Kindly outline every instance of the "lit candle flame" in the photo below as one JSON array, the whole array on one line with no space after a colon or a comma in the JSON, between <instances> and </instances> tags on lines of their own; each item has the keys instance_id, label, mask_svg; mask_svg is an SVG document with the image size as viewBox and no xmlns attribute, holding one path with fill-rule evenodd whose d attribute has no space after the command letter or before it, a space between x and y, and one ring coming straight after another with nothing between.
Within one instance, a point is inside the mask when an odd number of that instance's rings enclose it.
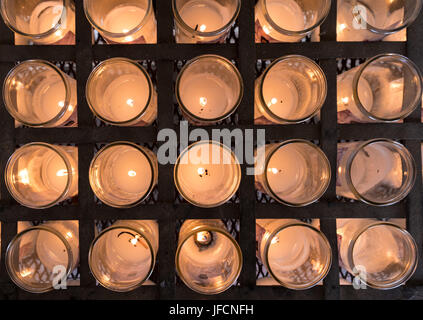
<instances>
[{"instance_id":1,"label":"lit candle flame","mask_svg":"<svg viewBox=\"0 0 423 320\"><path fill-rule=\"evenodd\" d=\"M205 31L207 27L205 26L207 25L202 24L199 28L200 31L203 32Z\"/></svg>"},{"instance_id":2,"label":"lit candle flame","mask_svg":"<svg viewBox=\"0 0 423 320\"><path fill-rule=\"evenodd\" d=\"M199 101L201 106L205 107L207 104L207 98L205 97L200 97Z\"/></svg>"},{"instance_id":3,"label":"lit candle flame","mask_svg":"<svg viewBox=\"0 0 423 320\"><path fill-rule=\"evenodd\" d=\"M199 175L203 175L205 173L205 169L203 168L198 168L197 172L198 172Z\"/></svg>"},{"instance_id":4,"label":"lit candle flame","mask_svg":"<svg viewBox=\"0 0 423 320\"><path fill-rule=\"evenodd\" d=\"M68 171L65 169L61 169L63 170L60 170L56 172L56 176L61 177L66 176L68 175Z\"/></svg>"},{"instance_id":5,"label":"lit candle flame","mask_svg":"<svg viewBox=\"0 0 423 320\"><path fill-rule=\"evenodd\" d=\"M19 179L18 181L23 184L28 185L30 183L29 178L28 170L26 169L22 169L24 170L19 171L18 175Z\"/></svg>"},{"instance_id":6,"label":"lit candle flame","mask_svg":"<svg viewBox=\"0 0 423 320\"><path fill-rule=\"evenodd\" d=\"M135 177L137 175L136 171L132 170L128 171L128 176L133 177Z\"/></svg>"},{"instance_id":7,"label":"lit candle flame","mask_svg":"<svg viewBox=\"0 0 423 320\"><path fill-rule=\"evenodd\" d=\"M127 99L127 101L126 102L128 106L133 107L134 107L134 100L132 99Z\"/></svg>"}]
</instances>

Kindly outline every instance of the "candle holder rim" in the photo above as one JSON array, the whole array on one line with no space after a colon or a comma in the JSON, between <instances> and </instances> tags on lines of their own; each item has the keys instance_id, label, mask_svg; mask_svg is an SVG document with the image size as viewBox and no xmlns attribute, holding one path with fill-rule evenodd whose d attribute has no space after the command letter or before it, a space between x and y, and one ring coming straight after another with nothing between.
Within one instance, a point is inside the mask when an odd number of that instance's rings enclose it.
<instances>
[{"instance_id":1,"label":"candle holder rim","mask_svg":"<svg viewBox=\"0 0 423 320\"><path fill-rule=\"evenodd\" d=\"M390 139L380 138L375 138L377 139L372 139L359 144L351 154L347 160L346 167L346 181L349 188L356 198L366 204L371 205L377 207L384 207L388 206L393 205L403 200L407 196L414 186L417 178L417 170L416 163L414 158L410 152L404 145L400 143ZM352 164L356 157L358 153L366 147L370 145L377 143L385 143L393 145L402 151L407 156L410 161L411 165L411 169L413 172L410 179L410 175L407 175L408 179L409 179L408 186L402 193L391 200L384 202L376 202L366 198L358 192L353 183L351 175L352 168Z\"/></svg>"},{"instance_id":2,"label":"candle holder rim","mask_svg":"<svg viewBox=\"0 0 423 320\"><path fill-rule=\"evenodd\" d=\"M213 123L221 121L226 119L235 113L241 103L244 93L244 85L242 76L237 67L228 59L219 55L211 54L204 54L196 57L188 61L182 68L177 77L175 85L175 94L179 105L181 109L185 112L191 117L199 121L209 123ZM240 88L238 95L238 99L230 109L230 110L223 115L216 118L202 118L192 113L184 104L180 95L180 83L185 72L195 63L203 59L208 59L213 58L219 60L219 63L223 62L229 69L235 73L237 78L239 82Z\"/></svg>"},{"instance_id":3,"label":"candle holder rim","mask_svg":"<svg viewBox=\"0 0 423 320\"><path fill-rule=\"evenodd\" d=\"M230 233L226 229L214 226L210 226L204 225L193 229L189 231L181 242L178 241L178 244L175 256L175 264L178 275L185 285L189 288L197 293L205 295L214 295L222 293L226 291L233 286L234 282L239 278L243 265L243 256L242 251L238 243ZM239 264L236 272L234 277L234 281L231 281L229 284L218 290L205 292L200 290L194 286L190 285L183 275L180 268L179 259L183 245L193 236L198 233L203 231L214 232L219 233L228 238L235 249L238 255L238 260Z\"/></svg>"},{"instance_id":4,"label":"candle holder rim","mask_svg":"<svg viewBox=\"0 0 423 320\"><path fill-rule=\"evenodd\" d=\"M330 162L326 155L320 147L313 143L307 140L301 139L292 139L276 144L274 148L268 155L265 160L265 165L264 169L265 171L264 178L267 186L273 198L280 203L286 205L290 207L304 207L312 204L319 200L327 190L330 184L332 176L331 167ZM284 147L291 144L305 144L313 148L322 158L326 165L328 177L322 190L320 194L309 201L302 203L292 203L285 200L276 195L269 183L268 178L266 173L269 162L273 155L278 151Z\"/></svg>"},{"instance_id":5,"label":"candle holder rim","mask_svg":"<svg viewBox=\"0 0 423 320\"><path fill-rule=\"evenodd\" d=\"M153 10L153 5L152 0L147 0L148 4L146 12L140 23L134 28L125 33L117 33L109 31L99 26L94 20L89 13L89 11L87 3L89 1L84 0L83 3L84 12L87 19L93 28L97 30L99 32L109 36L112 38L122 38L132 34L134 34L142 29L147 22L149 16Z\"/></svg>"},{"instance_id":6,"label":"candle holder rim","mask_svg":"<svg viewBox=\"0 0 423 320\"><path fill-rule=\"evenodd\" d=\"M392 53L385 53L373 57L369 59L358 67L358 69L353 79L353 97L356 104L361 113L363 113L365 116L374 121L380 121L388 123L394 123L399 121L409 116L412 112L418 108L420 103L423 91L423 77L422 73L420 69L412 60L407 57L403 55ZM386 118L380 117L372 113L365 108L361 102L358 92L359 83L364 72L368 66L377 61L384 58L388 58L389 57L395 57L404 64L409 66L417 75L419 79L419 88L415 98L412 104L411 103L412 107L400 113L397 117L391 118Z\"/></svg>"},{"instance_id":7,"label":"candle holder rim","mask_svg":"<svg viewBox=\"0 0 423 320\"><path fill-rule=\"evenodd\" d=\"M176 162L174 166L174 179L175 185L178 191L183 198L190 203L198 207L205 208L212 208L217 207L225 203L232 198L237 191L240 185L241 181L241 168L238 160L235 154L230 148L223 144L217 141L213 140L202 140L195 142L190 145L183 150L178 157ZM184 155L192 148L197 145L201 145L204 144L213 144L217 146L223 147L225 151L229 152L234 162L233 164L236 166L237 176L237 181L230 195L223 200L213 204L206 204L208 205L201 204L193 200L185 194L179 184L177 176L179 164L182 157Z\"/></svg>"},{"instance_id":8,"label":"candle holder rim","mask_svg":"<svg viewBox=\"0 0 423 320\"><path fill-rule=\"evenodd\" d=\"M6 26L14 32L24 37L38 40L49 36L53 34L59 30L67 16L67 3L71 6L74 2L67 0L60 0L63 4L63 8L61 16L58 22L49 30L43 33L33 34L23 32L16 28L10 21L5 9L5 0L0 0L0 9L1 7L0 13Z\"/></svg>"},{"instance_id":9,"label":"candle holder rim","mask_svg":"<svg viewBox=\"0 0 423 320\"><path fill-rule=\"evenodd\" d=\"M73 257L72 249L65 237L59 232L53 228L46 225L39 225L30 227L15 235L9 243L7 247L5 255L6 265L6 269L12 281L21 289L31 293L45 293L53 290L53 286L51 285L40 290L36 290L25 285L25 282L19 281L19 277L16 277L16 272L14 272L12 266L10 265L9 258L11 253L12 247L21 237L30 232L35 231L44 231L49 232L53 234L60 239L65 246L68 256L68 264L66 270L66 277L68 277L72 271L72 267Z\"/></svg>"},{"instance_id":10,"label":"candle holder rim","mask_svg":"<svg viewBox=\"0 0 423 320\"><path fill-rule=\"evenodd\" d=\"M124 126L129 125L133 122L141 118L147 111L153 98L154 93L154 86L150 76L143 66L136 61L128 58L122 57L115 57L101 61L98 65L94 67L88 78L86 85L86 99L89 107L93 114L97 117L102 121L111 125L118 126ZM139 69L145 77L147 81L149 89L149 96L147 100L146 104L139 114L132 118L128 120L122 121L114 121L106 118L101 115L96 110L92 101L90 97L89 90L92 83L94 77L100 69L102 67L106 64L111 63L129 63L133 65Z\"/></svg>"},{"instance_id":11,"label":"candle holder rim","mask_svg":"<svg viewBox=\"0 0 423 320\"><path fill-rule=\"evenodd\" d=\"M24 125L36 128L48 126L60 120L66 112L70 105L71 95L71 88L68 80L66 75L54 64L46 60L38 59L31 59L22 62L12 68L8 73L5 78L3 82L3 101L6 108L9 114L16 120ZM21 116L14 109L10 107L9 98L6 94L8 92L7 87L11 78L18 69L27 64L37 64L46 66L50 68L59 75L62 80L65 87L65 97L64 104L59 113L51 119L47 121L39 123L31 123L21 118Z\"/></svg>"},{"instance_id":12,"label":"candle holder rim","mask_svg":"<svg viewBox=\"0 0 423 320\"><path fill-rule=\"evenodd\" d=\"M5 167L5 172L4 177L6 186L9 192L16 201L22 205L29 208L34 209L46 209L54 206L63 201L70 189L74 172L73 174L72 166L67 158L62 155L62 152L65 153L66 151L61 151L60 147L52 144L41 142L33 142L24 145L16 149L14 153L9 157ZM66 168L68 172L67 177L67 182L64 190L55 200L48 204L38 206L34 206L30 204L26 203L15 197L15 193L11 184L8 178L10 171L10 166L11 162L16 154L24 149L37 146L40 147L47 148L54 152L64 161Z\"/></svg>"},{"instance_id":13,"label":"candle holder rim","mask_svg":"<svg viewBox=\"0 0 423 320\"><path fill-rule=\"evenodd\" d=\"M142 286L150 277L154 270L156 262L156 254L150 239L145 233L131 226L123 224L122 221L126 220L119 220L120 222L112 225L103 230L95 236L94 240L91 242L88 254L88 264L91 272L100 285L109 290L116 292L128 292L136 289ZM93 269L92 265L93 257L93 253L95 245L105 234L116 229L126 229L141 235L146 242L149 248L150 252L151 262L149 270L143 280L131 286L126 287L121 289L107 285L101 281L97 274Z\"/></svg>"},{"instance_id":14,"label":"candle holder rim","mask_svg":"<svg viewBox=\"0 0 423 320\"><path fill-rule=\"evenodd\" d=\"M132 142L124 141L116 141L106 145L97 152L91 162L89 168L89 179L90 185L95 195L104 203L109 206L116 208L131 208L136 206L143 202L151 193L155 186L155 173L154 166L151 160L146 152L145 153L144 147ZM117 205L105 199L97 193L93 187L95 184L92 180L91 175L92 169L93 171L93 166L98 158L105 152L109 149L114 147L118 147L123 146L131 147L142 153L147 160L151 169L152 176L150 184L145 194L138 200L132 203L123 205Z\"/></svg>"},{"instance_id":15,"label":"candle holder rim","mask_svg":"<svg viewBox=\"0 0 423 320\"><path fill-rule=\"evenodd\" d=\"M184 29L190 33L197 37L210 37L217 36L226 32L228 28L230 28L235 22L239 15L241 7L241 0L235 0L237 3L237 7L231 19L222 27L214 31L202 32L194 29L187 25L180 15L179 14L178 10L176 7L176 1L178 0L172 0L172 9L176 22Z\"/></svg>"},{"instance_id":16,"label":"candle holder rim","mask_svg":"<svg viewBox=\"0 0 423 320\"><path fill-rule=\"evenodd\" d=\"M264 249L264 262L266 267L273 279L277 281L281 285L289 289L296 290L305 290L310 289L319 284L328 274L331 268L333 261L332 252L332 248L329 241L324 233L318 228L308 223L305 223L301 221L297 221L293 222L289 222L275 229L269 236ZM292 227L302 227L307 228L319 235L329 252L325 266L319 277L310 283L305 285L297 286L286 283L282 281L276 277L270 266L268 258L268 254L271 244L271 240L278 234L284 230Z\"/></svg>"},{"instance_id":17,"label":"candle holder rim","mask_svg":"<svg viewBox=\"0 0 423 320\"><path fill-rule=\"evenodd\" d=\"M359 277L361 282L374 289L384 290L388 290L393 289L400 287L403 283L409 280L413 275L417 268L419 258L418 257L418 247L416 242L413 236L405 229L394 223L386 221L375 221L361 228L360 231L355 234L348 247L348 258L352 263L354 268L355 267L353 251L356 244L358 240L364 233L370 229L375 227L386 226L391 227L397 230L406 237L410 244L411 248L414 253L414 260L411 262L412 266L408 271L402 272L400 278L389 285L377 284L361 277L358 270L354 275Z\"/></svg>"},{"instance_id":18,"label":"candle holder rim","mask_svg":"<svg viewBox=\"0 0 423 320\"><path fill-rule=\"evenodd\" d=\"M322 17L318 20L311 26L303 30L296 31L292 30L285 29L281 27L273 20L269 14L267 7L267 3L266 5L267 0L260 0L259 4L261 3L263 6L265 19L269 22L273 29L274 29L278 32L289 36L306 36L312 32L317 28L323 24L323 23L326 19L330 11L330 9L332 5L332 0L329 0L325 1L326 5L323 12Z\"/></svg>"},{"instance_id":19,"label":"candle holder rim","mask_svg":"<svg viewBox=\"0 0 423 320\"><path fill-rule=\"evenodd\" d=\"M280 57L276 59L267 67L263 73L259 78L259 93L258 97L260 101L261 107L265 109L267 113L269 113L273 120L280 124L296 124L304 122L309 120L313 118L322 108L327 98L327 78L322 68L316 62L309 58L305 56L293 54ZM282 118L275 114L267 105L264 98L263 93L263 85L265 80L267 76L274 66L290 59L300 59L305 61L309 63L316 68L317 73L321 78L322 82L324 86L322 95L316 106L315 110L305 117L298 119L288 119Z\"/></svg>"}]
</instances>

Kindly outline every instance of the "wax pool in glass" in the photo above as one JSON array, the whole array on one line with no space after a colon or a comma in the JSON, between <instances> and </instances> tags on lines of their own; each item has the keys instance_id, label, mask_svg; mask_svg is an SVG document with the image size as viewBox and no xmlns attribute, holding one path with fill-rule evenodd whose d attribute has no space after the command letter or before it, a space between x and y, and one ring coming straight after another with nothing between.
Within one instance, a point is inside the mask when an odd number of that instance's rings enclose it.
<instances>
[{"instance_id":1,"label":"wax pool in glass","mask_svg":"<svg viewBox=\"0 0 423 320\"><path fill-rule=\"evenodd\" d=\"M339 0L337 11L337 37L338 41L376 41L381 40L391 35L394 36L414 22L418 16L422 6L422 0ZM406 40L402 38L399 40Z\"/></svg>"},{"instance_id":2,"label":"wax pool in glass","mask_svg":"<svg viewBox=\"0 0 423 320\"><path fill-rule=\"evenodd\" d=\"M135 61L124 58L112 58L101 63L93 70L88 80L86 88L86 98L91 109L96 116L103 121L112 125L121 126L147 126L153 123L157 116L157 95L147 71L139 64Z\"/></svg>"},{"instance_id":3,"label":"wax pool in glass","mask_svg":"<svg viewBox=\"0 0 423 320\"><path fill-rule=\"evenodd\" d=\"M17 37L23 37L27 42L38 44L48 44L69 45L75 43L75 5L73 0L23 0L19 1L13 0L1 0L1 14L7 26L14 32Z\"/></svg>"},{"instance_id":4,"label":"wax pool in glass","mask_svg":"<svg viewBox=\"0 0 423 320\"><path fill-rule=\"evenodd\" d=\"M342 143L338 144L337 195L362 201L368 204L379 206L390 205L397 203L406 197L411 190L415 182L416 176L416 171L415 162L409 151L400 143L384 139L378 139L365 142L360 142Z\"/></svg>"},{"instance_id":5,"label":"wax pool in glass","mask_svg":"<svg viewBox=\"0 0 423 320\"><path fill-rule=\"evenodd\" d=\"M5 170L5 180L7 188L16 201L25 206L36 209L44 209L55 205L78 194L78 152L77 147L67 146L59 146L42 143L31 143L21 147L10 157Z\"/></svg>"},{"instance_id":6,"label":"wax pool in glass","mask_svg":"<svg viewBox=\"0 0 423 320\"><path fill-rule=\"evenodd\" d=\"M95 239L91 245L89 253L89 265L92 273L101 285L110 290L120 292L126 292L137 288L147 281L153 271L159 244L158 225L156 221L148 220L121 220L116 222L110 227L102 231Z\"/></svg>"},{"instance_id":7,"label":"wax pool in glass","mask_svg":"<svg viewBox=\"0 0 423 320\"><path fill-rule=\"evenodd\" d=\"M327 93L327 83L325 74L319 66L312 60L302 56L293 55L282 57L274 61L255 82L255 112L254 116L256 124L283 124L304 122L317 114L325 102Z\"/></svg>"},{"instance_id":8,"label":"wax pool in glass","mask_svg":"<svg viewBox=\"0 0 423 320\"><path fill-rule=\"evenodd\" d=\"M16 285L25 290L34 293L41 293L51 291L58 282L66 280L67 276L77 267L79 260L79 233L77 221L50 221L38 226L28 228L18 233L9 244L6 253L6 266L9 275Z\"/></svg>"},{"instance_id":9,"label":"wax pool in glass","mask_svg":"<svg viewBox=\"0 0 423 320\"><path fill-rule=\"evenodd\" d=\"M381 221L374 219L343 219L337 222L337 228L340 258L342 266L355 276L357 276L362 283L376 289L392 289L398 287L406 282L414 273L417 267L418 253L417 245L411 235L404 229L398 225L391 222Z\"/></svg>"},{"instance_id":10,"label":"wax pool in glass","mask_svg":"<svg viewBox=\"0 0 423 320\"><path fill-rule=\"evenodd\" d=\"M323 22L328 15L331 5L331 0L259 0L256 5L255 9L256 29L256 42L260 42L264 39L270 42L297 42L316 30Z\"/></svg>"},{"instance_id":11,"label":"wax pool in glass","mask_svg":"<svg viewBox=\"0 0 423 320\"><path fill-rule=\"evenodd\" d=\"M243 94L243 83L241 75L235 66L228 60L222 57L214 55L202 55L188 62L181 71L176 82L176 95L182 113L191 123L204 125L213 124L226 118L235 112L241 101Z\"/></svg>"},{"instance_id":12,"label":"wax pool in glass","mask_svg":"<svg viewBox=\"0 0 423 320\"><path fill-rule=\"evenodd\" d=\"M218 294L227 290L235 283L241 271L242 265L242 255L240 247L231 234L228 233L225 226L221 220L187 220L183 224L179 233L179 238L176 256L176 268L179 276L186 285L191 289L199 293L209 295Z\"/></svg>"},{"instance_id":13,"label":"wax pool in glass","mask_svg":"<svg viewBox=\"0 0 423 320\"><path fill-rule=\"evenodd\" d=\"M338 123L367 122L390 122L402 120L409 115L417 108L421 105L422 89L422 76L420 71L416 65L410 60L403 56L395 54L383 54L372 58L363 64L339 75L337 80L338 88L337 94L338 118Z\"/></svg>"},{"instance_id":14,"label":"wax pool in glass","mask_svg":"<svg viewBox=\"0 0 423 320\"><path fill-rule=\"evenodd\" d=\"M7 76L3 85L3 97L6 108L10 114L14 117L18 126L23 125L34 127L64 127L77 125L77 94L76 81L65 74L53 64L49 62L41 60L30 60L21 63L12 69Z\"/></svg>"},{"instance_id":15,"label":"wax pool in glass","mask_svg":"<svg viewBox=\"0 0 423 320\"><path fill-rule=\"evenodd\" d=\"M216 207L230 200L239 188L241 177L241 171L239 163L234 153L227 147L215 141L201 141L191 145L182 152L175 165L174 174L175 184L180 194L189 202L200 207Z\"/></svg>"},{"instance_id":16,"label":"wax pool in glass","mask_svg":"<svg viewBox=\"0 0 423 320\"><path fill-rule=\"evenodd\" d=\"M331 174L330 164L326 156L316 145L304 140L291 140L276 144L270 144L256 149L255 177L257 189L269 195L280 203L291 206L306 206L318 200L325 192L330 182Z\"/></svg>"},{"instance_id":17,"label":"wax pool in glass","mask_svg":"<svg viewBox=\"0 0 423 320\"><path fill-rule=\"evenodd\" d=\"M157 159L154 153L146 148L129 142L118 142L107 145L100 150L91 163L89 173L89 178L91 186L96 196L104 203L110 206L121 208L132 207L140 203L150 194L157 183L158 173L158 166Z\"/></svg>"},{"instance_id":18,"label":"wax pool in glass","mask_svg":"<svg viewBox=\"0 0 423 320\"><path fill-rule=\"evenodd\" d=\"M241 0L172 0L172 4L174 16L176 35L176 43L211 43L224 42L228 36L231 28L239 14L241 4Z\"/></svg>"},{"instance_id":19,"label":"wax pool in glass","mask_svg":"<svg viewBox=\"0 0 423 320\"><path fill-rule=\"evenodd\" d=\"M258 255L261 260L271 275L279 284L291 289L300 290L308 289L316 285L325 278L331 266L332 258L331 247L326 237L316 228L310 224L290 219L292 220L257 220L256 229L258 248Z\"/></svg>"},{"instance_id":20,"label":"wax pool in glass","mask_svg":"<svg viewBox=\"0 0 423 320\"><path fill-rule=\"evenodd\" d=\"M104 0L100 1L94 0L84 0L84 10L87 18L93 27L100 33L107 43L139 44L148 43L157 43L157 29L152 0Z\"/></svg>"}]
</instances>

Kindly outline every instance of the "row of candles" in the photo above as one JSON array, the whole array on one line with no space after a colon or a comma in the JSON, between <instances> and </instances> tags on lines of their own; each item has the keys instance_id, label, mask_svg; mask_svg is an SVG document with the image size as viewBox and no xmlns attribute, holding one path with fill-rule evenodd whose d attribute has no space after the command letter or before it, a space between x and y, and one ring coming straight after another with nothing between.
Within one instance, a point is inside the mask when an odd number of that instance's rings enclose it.
<instances>
[{"instance_id":1,"label":"row of candles","mask_svg":"<svg viewBox=\"0 0 423 320\"><path fill-rule=\"evenodd\" d=\"M392 289L404 284L414 273L417 263L417 246L412 236L396 222L380 221L373 219L346 219L338 222L337 228L340 265L357 277L355 282L377 289ZM282 286L294 290L305 290L321 284L331 268L332 260L332 249L326 237L319 229L319 222L307 223L292 219L267 220L256 220L257 257L262 263L270 275L257 281L258 286ZM64 281L79 263L79 248L78 221L50 221L41 225L21 230L12 240L5 255L7 270L12 280L21 288L33 293L41 293L53 290L59 279ZM144 285L155 285L149 278L155 267L159 243L158 223L153 220L120 220L96 235L90 247L88 262L92 274L100 285L115 292L127 292ZM209 295L222 293L237 283L242 267L243 260L240 246L221 220L186 220L180 230L175 259L176 271L180 278L189 288L198 293Z\"/></svg>"},{"instance_id":2,"label":"row of candles","mask_svg":"<svg viewBox=\"0 0 423 320\"><path fill-rule=\"evenodd\" d=\"M422 0L379 0L375 1L337 0L337 33L339 41L352 41L381 40L403 30L417 18L422 5ZM15 33L18 37L37 44L75 44L75 9L73 0L47 0L25 1L1 0L1 13L5 22ZM279 42L296 42L311 34L316 33L328 15L333 1L329 0L302 1L298 0L259 0L255 7L256 41ZM84 0L85 15L91 24L104 38L109 43L157 43L156 22L152 0L110 0L106 1ZM178 43L209 43L224 42L240 12L241 0L172 0L175 25L175 38Z\"/></svg>"},{"instance_id":3,"label":"row of candles","mask_svg":"<svg viewBox=\"0 0 423 320\"><path fill-rule=\"evenodd\" d=\"M419 107L423 90L421 71L409 58L396 54L383 54L372 58L360 65L338 76L337 88L338 123L362 122L400 122ZM259 125L300 123L318 116L326 100L327 90L326 76L318 64L305 56L292 55L279 58L272 62L255 82L254 122ZM34 127L62 127L77 126L77 96L76 81L49 62L40 60L30 60L21 63L12 69L4 81L3 95L6 108L19 125ZM113 58L102 62L94 68L86 84L86 98L93 113L104 122L117 126L149 126L157 119L157 93L148 72L138 62L123 58ZM202 55L191 60L181 70L176 80L175 93L182 114L192 125L213 125L236 112L243 96L243 81L240 73L231 61L216 55Z\"/></svg>"}]
</instances>

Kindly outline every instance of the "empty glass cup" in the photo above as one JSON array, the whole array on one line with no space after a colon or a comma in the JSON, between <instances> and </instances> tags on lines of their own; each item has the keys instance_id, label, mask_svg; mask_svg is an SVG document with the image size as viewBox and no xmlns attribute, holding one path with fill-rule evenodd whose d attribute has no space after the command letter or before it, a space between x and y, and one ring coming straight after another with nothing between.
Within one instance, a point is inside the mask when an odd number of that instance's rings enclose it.
<instances>
[{"instance_id":1,"label":"empty glass cup","mask_svg":"<svg viewBox=\"0 0 423 320\"><path fill-rule=\"evenodd\" d=\"M195 58L187 63L181 71L176 82L176 95L181 111L185 118L193 124L202 125L208 125L213 124L226 118L235 112L242 99L243 93L243 83L241 75L236 67L228 60L222 57L214 55L204 55Z\"/></svg>"},{"instance_id":2,"label":"empty glass cup","mask_svg":"<svg viewBox=\"0 0 423 320\"><path fill-rule=\"evenodd\" d=\"M254 113L255 124L279 124L300 123L308 120L317 114L322 107L326 99L327 91L327 84L326 77L322 69L315 62L308 58L296 55L291 55L282 57L274 61L255 82L255 115Z\"/></svg>"},{"instance_id":3,"label":"empty glass cup","mask_svg":"<svg viewBox=\"0 0 423 320\"><path fill-rule=\"evenodd\" d=\"M233 25L239 14L241 5L241 0L172 0L172 5L174 16L176 34L175 32L176 43L213 43L224 42L228 36Z\"/></svg>"},{"instance_id":4,"label":"empty glass cup","mask_svg":"<svg viewBox=\"0 0 423 320\"><path fill-rule=\"evenodd\" d=\"M51 221L37 226L28 228L16 235L10 243L6 252L6 263L7 271L14 283L24 290L34 293L42 293L62 288L69 274L76 268L79 261L79 230L77 221Z\"/></svg>"},{"instance_id":5,"label":"empty glass cup","mask_svg":"<svg viewBox=\"0 0 423 320\"><path fill-rule=\"evenodd\" d=\"M31 143L17 149L14 154L10 157L5 169L5 180L7 188L15 200L24 206L36 209L42 209L51 207L61 202L78 194L78 151L77 147L67 146L59 146L42 143Z\"/></svg>"},{"instance_id":6,"label":"empty glass cup","mask_svg":"<svg viewBox=\"0 0 423 320\"><path fill-rule=\"evenodd\" d=\"M86 97L89 105L93 113L101 120L109 124L119 126L147 126L153 123L157 117L157 95L150 77L145 69L138 62L125 58L112 58L102 62L94 68L87 82L86 91Z\"/></svg>"},{"instance_id":7,"label":"empty glass cup","mask_svg":"<svg viewBox=\"0 0 423 320\"><path fill-rule=\"evenodd\" d=\"M267 42L297 42L316 30L323 22L329 13L331 5L331 0L259 0L256 5L255 9L256 29L256 42L261 42L263 38Z\"/></svg>"},{"instance_id":8,"label":"empty glass cup","mask_svg":"<svg viewBox=\"0 0 423 320\"><path fill-rule=\"evenodd\" d=\"M310 142L303 140L289 140L278 144L271 144L261 147L262 149L256 151L255 177L257 189L269 195L277 201L283 204L291 206L306 206L318 200L326 191L330 182L331 176L331 170L329 161L320 148Z\"/></svg>"},{"instance_id":9,"label":"empty glass cup","mask_svg":"<svg viewBox=\"0 0 423 320\"><path fill-rule=\"evenodd\" d=\"M332 261L332 253L330 245L326 237L321 231L309 224L292 219L286 220L279 220L257 220L256 228L259 257L272 277L281 285L290 289L299 290L309 289L322 281L326 276L330 269Z\"/></svg>"},{"instance_id":10,"label":"empty glass cup","mask_svg":"<svg viewBox=\"0 0 423 320\"><path fill-rule=\"evenodd\" d=\"M75 44L75 5L73 0L23 0L19 1L13 0L0 0L1 10L1 14L7 26L18 36L24 37L27 40L36 44L56 44L60 45Z\"/></svg>"},{"instance_id":11,"label":"empty glass cup","mask_svg":"<svg viewBox=\"0 0 423 320\"><path fill-rule=\"evenodd\" d=\"M364 142L360 142L342 143L338 144L338 158L337 195L361 201L365 203L377 206L382 206L395 204L405 198L411 190L414 185L416 178L416 171L415 162L411 154L402 144L386 139L377 139Z\"/></svg>"},{"instance_id":12,"label":"empty glass cup","mask_svg":"<svg viewBox=\"0 0 423 320\"><path fill-rule=\"evenodd\" d=\"M104 203L110 206L120 208L126 208L135 206L147 198L157 183L158 175L158 164L156 156L153 152L144 147L128 142L116 142L108 145L101 149L96 155L91 163L89 171L89 178L91 186L96 196Z\"/></svg>"},{"instance_id":13,"label":"empty glass cup","mask_svg":"<svg viewBox=\"0 0 423 320\"><path fill-rule=\"evenodd\" d=\"M231 287L236 281L241 271L242 265L242 255L240 247L233 237L229 234L221 220L186 220L182 226L179 235L178 248L176 254L176 267L178 275L189 288L199 293L209 295L222 293Z\"/></svg>"},{"instance_id":14,"label":"empty glass cup","mask_svg":"<svg viewBox=\"0 0 423 320\"><path fill-rule=\"evenodd\" d=\"M340 258L343 266L363 283L368 286L377 289L393 289L398 287L405 283L413 274L416 270L418 257L418 251L417 246L412 236L404 229L395 224L374 219L347 219L342 226L338 225L338 237Z\"/></svg>"},{"instance_id":15,"label":"empty glass cup","mask_svg":"<svg viewBox=\"0 0 423 320\"><path fill-rule=\"evenodd\" d=\"M422 87L422 75L419 69L412 61L405 57L397 54L383 54L372 58L363 64L357 67L345 72L338 76L338 95L337 99L338 111L338 123L364 122L390 122L402 120L413 112L416 108L421 107Z\"/></svg>"},{"instance_id":16,"label":"empty glass cup","mask_svg":"<svg viewBox=\"0 0 423 320\"><path fill-rule=\"evenodd\" d=\"M12 69L5 79L3 86L3 98L7 110L14 118L18 125L24 125L32 127L68 127L77 125L77 94L76 81L64 73L52 63L41 60L30 60L21 63Z\"/></svg>"},{"instance_id":17,"label":"empty glass cup","mask_svg":"<svg viewBox=\"0 0 423 320\"><path fill-rule=\"evenodd\" d=\"M98 234L91 245L89 253L89 264L91 272L99 283L107 289L118 292L125 292L133 290L137 288L147 281L154 269L159 243L159 236L158 225L156 221L148 220L121 220L116 222L110 227Z\"/></svg>"}]
</instances>

